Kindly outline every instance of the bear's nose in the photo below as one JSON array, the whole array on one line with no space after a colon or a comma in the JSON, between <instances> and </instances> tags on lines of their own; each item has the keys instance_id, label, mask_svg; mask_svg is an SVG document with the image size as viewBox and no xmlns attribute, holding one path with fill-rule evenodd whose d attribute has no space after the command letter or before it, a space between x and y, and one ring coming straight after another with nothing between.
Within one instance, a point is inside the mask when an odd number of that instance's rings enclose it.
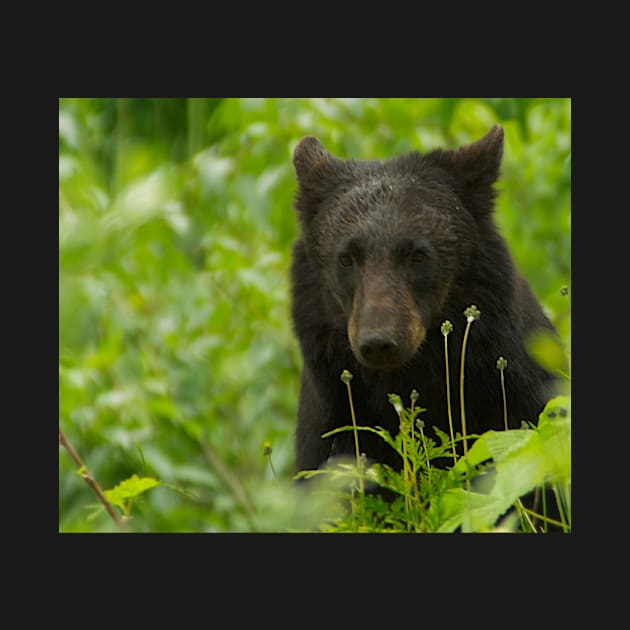
<instances>
[{"instance_id":1,"label":"bear's nose","mask_svg":"<svg viewBox=\"0 0 630 630\"><path fill-rule=\"evenodd\" d=\"M359 348L361 355L366 362L376 364L388 364L396 361L399 355L399 346L396 340L391 335L380 333L368 333L360 339Z\"/></svg>"}]
</instances>

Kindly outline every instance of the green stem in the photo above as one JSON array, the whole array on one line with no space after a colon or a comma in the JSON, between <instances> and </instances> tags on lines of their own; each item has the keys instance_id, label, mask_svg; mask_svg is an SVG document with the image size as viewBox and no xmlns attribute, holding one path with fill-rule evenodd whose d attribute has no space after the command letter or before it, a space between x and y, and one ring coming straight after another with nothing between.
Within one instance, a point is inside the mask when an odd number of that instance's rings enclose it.
<instances>
[{"instance_id":1,"label":"green stem","mask_svg":"<svg viewBox=\"0 0 630 630\"><path fill-rule=\"evenodd\" d=\"M566 524L546 516L544 516L520 504L519 508L522 512L530 515L534 517L538 520L540 520L546 523L552 524L559 527L566 528Z\"/></svg>"},{"instance_id":2,"label":"green stem","mask_svg":"<svg viewBox=\"0 0 630 630\"><path fill-rule=\"evenodd\" d=\"M465 413L464 386L464 380L465 382L464 374L465 356L468 336L471 325L471 321L468 321L465 331L462 346L460 368L460 403L461 421L464 455L465 457L468 451L467 444L466 416Z\"/></svg>"},{"instance_id":3,"label":"green stem","mask_svg":"<svg viewBox=\"0 0 630 630\"><path fill-rule=\"evenodd\" d=\"M417 460L415 456L412 459L412 479L413 485L412 489L414 494L416 505L419 512L422 508L418 482L418 475ZM411 432L411 443L413 448L413 452L416 453L416 441L414 428L416 421L415 403L418 397L417 391L413 389L411 396L411 408L410 412Z\"/></svg>"},{"instance_id":4,"label":"green stem","mask_svg":"<svg viewBox=\"0 0 630 630\"><path fill-rule=\"evenodd\" d=\"M409 462L406 451L406 444L407 438L404 427L402 412L399 412L400 431L402 438L403 462L403 477L405 493L404 497L406 513L407 518L406 519L408 526L411 522L411 507L409 499L409 495L407 489L411 489L413 492L413 483L411 480L411 473L409 467Z\"/></svg>"},{"instance_id":5,"label":"green stem","mask_svg":"<svg viewBox=\"0 0 630 630\"><path fill-rule=\"evenodd\" d=\"M504 425L506 432L508 429L507 410L506 399L506 395L504 379L504 369L500 370L501 384L503 401L503 405Z\"/></svg>"},{"instance_id":6,"label":"green stem","mask_svg":"<svg viewBox=\"0 0 630 630\"><path fill-rule=\"evenodd\" d=\"M452 414L451 406L449 364L447 335L444 335L445 353L446 388L447 398L447 406L451 444L453 456L453 465L455 465L456 461L455 439L454 434Z\"/></svg>"},{"instance_id":7,"label":"green stem","mask_svg":"<svg viewBox=\"0 0 630 630\"><path fill-rule=\"evenodd\" d=\"M346 380L345 383L347 388L350 408L353 428L355 447L356 464L359 475L359 486L363 525L365 523L365 516L363 500L364 494L364 486L363 473L361 469L361 461L357 426L350 384L349 380Z\"/></svg>"},{"instance_id":8,"label":"green stem","mask_svg":"<svg viewBox=\"0 0 630 630\"><path fill-rule=\"evenodd\" d=\"M268 462L273 474L275 479L277 479L277 475L271 459L271 455L267 455Z\"/></svg>"},{"instance_id":9,"label":"green stem","mask_svg":"<svg viewBox=\"0 0 630 630\"><path fill-rule=\"evenodd\" d=\"M533 533L536 533L536 529L533 523L528 514L528 510L524 507L519 497L516 501L516 504L521 514L527 522L531 529Z\"/></svg>"},{"instance_id":10,"label":"green stem","mask_svg":"<svg viewBox=\"0 0 630 630\"><path fill-rule=\"evenodd\" d=\"M552 486L553 490L560 516L561 520L561 525L564 532L567 532L569 528L567 523L567 519L557 484L553 483Z\"/></svg>"},{"instance_id":11,"label":"green stem","mask_svg":"<svg viewBox=\"0 0 630 630\"><path fill-rule=\"evenodd\" d=\"M423 430L424 429L420 429L422 442L424 449L426 459L427 463L427 470L428 480L430 484L431 482L431 468L429 458L428 450L426 445L425 436Z\"/></svg>"},{"instance_id":12,"label":"green stem","mask_svg":"<svg viewBox=\"0 0 630 630\"><path fill-rule=\"evenodd\" d=\"M416 453L416 441L414 427L415 420L414 415L414 411L415 401L411 400L411 412L409 417L410 425L410 432L412 452ZM412 489L417 501L418 499L417 482L417 472L416 459L414 456L411 460L411 469L410 474L412 486Z\"/></svg>"}]
</instances>

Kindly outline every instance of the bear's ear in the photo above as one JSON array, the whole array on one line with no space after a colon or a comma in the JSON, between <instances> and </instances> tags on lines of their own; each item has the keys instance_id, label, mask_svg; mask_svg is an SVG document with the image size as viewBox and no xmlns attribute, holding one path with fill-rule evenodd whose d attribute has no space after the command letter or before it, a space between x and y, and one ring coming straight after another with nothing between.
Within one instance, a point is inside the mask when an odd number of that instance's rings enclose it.
<instances>
[{"instance_id":1,"label":"bear's ear","mask_svg":"<svg viewBox=\"0 0 630 630\"><path fill-rule=\"evenodd\" d=\"M492 202L495 196L493 185L498 178L503 151L504 132L500 125L495 125L484 137L469 145L464 146L454 150L436 150L426 156L453 174L461 188L460 192L472 212L481 214L488 213L492 210Z\"/></svg>"},{"instance_id":2,"label":"bear's ear","mask_svg":"<svg viewBox=\"0 0 630 630\"><path fill-rule=\"evenodd\" d=\"M323 167L332 166L337 159L327 152L318 139L312 136L307 136L300 141L295 148L293 155L293 162L298 181L303 186L308 186L321 172Z\"/></svg>"},{"instance_id":3,"label":"bear's ear","mask_svg":"<svg viewBox=\"0 0 630 630\"><path fill-rule=\"evenodd\" d=\"M476 183L490 185L497 179L503 152L503 143L504 135L503 128L499 125L494 125L490 131L481 139L469 145L460 148L454 152L453 158L455 166L467 183Z\"/></svg>"}]
</instances>

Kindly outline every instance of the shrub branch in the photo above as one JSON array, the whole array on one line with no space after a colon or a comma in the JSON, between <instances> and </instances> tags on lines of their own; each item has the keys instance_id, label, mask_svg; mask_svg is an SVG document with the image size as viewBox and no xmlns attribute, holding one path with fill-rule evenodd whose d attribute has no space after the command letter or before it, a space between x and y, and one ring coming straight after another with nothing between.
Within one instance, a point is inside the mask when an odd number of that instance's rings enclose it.
<instances>
[{"instance_id":1,"label":"shrub branch","mask_svg":"<svg viewBox=\"0 0 630 630\"><path fill-rule=\"evenodd\" d=\"M76 450L63 433L59 426L59 442L68 452L79 468L79 474L93 491L95 493L109 515L115 523L121 530L125 531L126 527L120 516L106 498L98 483L89 470L81 458Z\"/></svg>"}]
</instances>

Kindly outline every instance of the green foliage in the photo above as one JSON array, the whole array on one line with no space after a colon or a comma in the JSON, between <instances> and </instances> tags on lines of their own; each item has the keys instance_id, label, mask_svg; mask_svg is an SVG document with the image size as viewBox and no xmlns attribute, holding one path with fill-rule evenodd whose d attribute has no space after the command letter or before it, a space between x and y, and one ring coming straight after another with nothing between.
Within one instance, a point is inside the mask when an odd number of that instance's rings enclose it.
<instances>
[{"instance_id":1,"label":"green foliage","mask_svg":"<svg viewBox=\"0 0 630 630\"><path fill-rule=\"evenodd\" d=\"M570 320L560 286L570 286L570 101L566 99L59 99L59 421L101 486L111 488L135 474L161 482L133 505L135 531L269 531L289 527L279 496L295 496L283 486L293 473L293 437L299 388L300 356L290 325L288 274L291 244L298 231L292 205L295 186L290 154L301 137L316 134L331 151L345 157L384 158L405 151L455 145L480 138L495 121L505 126L506 148L496 217L519 265L556 324L566 347L570 342ZM91 520L86 508L95 502L66 453L59 451L59 531L109 531L112 526L103 512ZM277 480L260 446L270 440Z\"/></svg>"},{"instance_id":2,"label":"green foliage","mask_svg":"<svg viewBox=\"0 0 630 630\"><path fill-rule=\"evenodd\" d=\"M151 488L159 486L160 482L150 477L139 478L135 473L131 477L121 482L112 489L103 491L103 493L108 502L122 509L124 515L128 517L135 499Z\"/></svg>"},{"instance_id":3,"label":"green foliage","mask_svg":"<svg viewBox=\"0 0 630 630\"><path fill-rule=\"evenodd\" d=\"M478 436L472 448L450 468L439 467L434 463L449 458L452 451L452 442L447 434L434 427L439 443L424 434L422 421L417 417L423 408L403 408L399 395L389 395L401 421L399 433L394 437L382 427L358 427L358 431L367 431L378 435L401 456L403 463L401 472L381 464L356 466L350 459L334 462L324 469L302 473L305 478L326 477L338 487L352 490L351 509L321 526L324 532L452 532L458 529L464 532L518 531L516 516L500 519L514 506L522 518L521 531L531 532L546 531L550 522L568 533L571 529L571 404L568 396L557 396L549 401L539 418L538 427L525 429L500 431L490 430ZM552 487L561 515L561 521L549 519L544 505L542 512L534 512L524 507L521 498L532 490ZM392 502L385 501L379 492L363 495L360 480L364 480L372 489L384 489L395 495ZM356 428L347 426L325 433L325 437Z\"/></svg>"},{"instance_id":4,"label":"green foliage","mask_svg":"<svg viewBox=\"0 0 630 630\"><path fill-rule=\"evenodd\" d=\"M490 459L495 463L491 472L485 471L483 481L478 487L489 489L485 492L471 492L451 491L442 498L442 505L436 508L450 515L439 531L452 531L455 527L462 526L464 530L471 528L473 523L475 529L490 529L498 518L523 495L544 484L552 487L561 505L564 527L569 532L571 524L570 499L571 475L571 411L570 398L566 396L557 396L549 401L539 418L538 426L533 429L511 430L501 432L489 431L479 437L466 457L459 460L453 470L465 476L471 470L478 470L483 463ZM468 511L466 503L469 499L473 505Z\"/></svg>"}]
</instances>

